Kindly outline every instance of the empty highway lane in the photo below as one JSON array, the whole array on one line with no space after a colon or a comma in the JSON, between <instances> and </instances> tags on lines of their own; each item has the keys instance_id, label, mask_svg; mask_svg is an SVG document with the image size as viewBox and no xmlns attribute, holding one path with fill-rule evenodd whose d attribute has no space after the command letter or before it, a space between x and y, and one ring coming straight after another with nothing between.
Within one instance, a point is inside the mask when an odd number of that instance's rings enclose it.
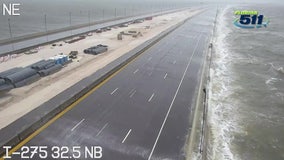
<instances>
[{"instance_id":1,"label":"empty highway lane","mask_svg":"<svg viewBox=\"0 0 284 160\"><path fill-rule=\"evenodd\" d=\"M154 160L158 159L179 160L185 158L185 152L184 147L191 130L191 120L194 110L193 106L199 84L200 73L202 65L206 57L206 52L213 27L213 23L215 15L215 10L208 10L194 17L186 22L174 31L146 51L113 77L98 88L88 96L76 104L74 108L66 113L26 143L21 145L28 146L46 146L50 151L47 159L52 159L52 153L56 152L53 146L66 146L70 148L77 146L81 153L81 157L75 158L71 150L63 154L69 159L93 159L89 157L84 157L85 147L97 146L101 146L102 152L102 159L107 160ZM13 159L20 159L19 155L12 155ZM40 159L38 154L32 159Z\"/></svg>"}]
</instances>

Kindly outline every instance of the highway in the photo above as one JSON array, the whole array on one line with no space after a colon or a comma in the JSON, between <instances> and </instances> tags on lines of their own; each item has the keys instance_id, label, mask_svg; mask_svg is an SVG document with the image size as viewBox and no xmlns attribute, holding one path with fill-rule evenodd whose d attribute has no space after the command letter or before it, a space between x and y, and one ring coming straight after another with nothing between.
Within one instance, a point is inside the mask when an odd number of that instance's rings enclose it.
<instances>
[{"instance_id":1,"label":"highway","mask_svg":"<svg viewBox=\"0 0 284 160\"><path fill-rule=\"evenodd\" d=\"M194 102L196 93L198 89L201 70L202 65L206 57L206 52L213 27L213 22L216 14L214 9L208 9L207 11L194 17L181 26L150 48L106 82L88 96L79 100L74 108L66 113L42 131L41 131L25 144L20 144L26 146L47 146L50 148L53 146L102 146L102 160L155 160L159 159L174 160L181 160L185 159L185 147L187 138L191 131L192 117L194 110ZM11 159L22 159L17 155L13 155ZM76 159L70 157L73 154L68 153L69 159ZM35 156L33 159L41 159ZM48 159L52 159L50 155ZM85 159L82 157L77 159Z\"/></svg>"},{"instance_id":2,"label":"highway","mask_svg":"<svg viewBox=\"0 0 284 160\"><path fill-rule=\"evenodd\" d=\"M132 21L138 19L144 18L150 16L155 16L170 13L179 10L171 10L169 11L165 11L157 13L153 13L131 17L119 19L118 20L108 21L101 23L80 28L69 30L64 31L56 33L50 34L47 36L45 35L28 39L23 41L15 42L7 44L0 44L0 55L3 54L23 49L34 46L40 45L44 43L50 42L62 39L66 37L74 36L101 28L112 26L123 23Z\"/></svg>"}]
</instances>

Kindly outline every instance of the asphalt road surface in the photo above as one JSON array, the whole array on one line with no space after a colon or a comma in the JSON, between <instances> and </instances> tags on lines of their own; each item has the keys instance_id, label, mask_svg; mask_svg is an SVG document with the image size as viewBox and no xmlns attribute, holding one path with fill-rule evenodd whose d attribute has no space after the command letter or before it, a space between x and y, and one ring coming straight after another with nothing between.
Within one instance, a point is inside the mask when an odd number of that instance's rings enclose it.
<instances>
[{"instance_id":1,"label":"asphalt road surface","mask_svg":"<svg viewBox=\"0 0 284 160\"><path fill-rule=\"evenodd\" d=\"M115 25L122 23L128 22L136 19L143 18L147 17L148 16L158 15L163 13L167 13L171 11L165 11L165 12L150 14L121 19L107 22L99 24L89 26L71 30L69 30L57 33L51 34L47 36L42 36L18 42L16 42L8 44L0 45L0 55L3 54L17 50L18 50L29 47L56 40L61 39L65 37L71 36L87 32L92 31L97 29Z\"/></svg>"},{"instance_id":2,"label":"asphalt road surface","mask_svg":"<svg viewBox=\"0 0 284 160\"><path fill-rule=\"evenodd\" d=\"M194 17L178 28L146 51L117 74L90 95L81 101L71 110L65 114L28 142L23 146L47 146L49 151L47 159L52 159L52 153L56 156L56 149L50 150L54 146L66 146L70 147L68 153L64 153L65 149L60 149L62 160L66 156L70 159L92 159L85 151L93 146L102 146L102 160L163 160L180 160L185 159L185 148L186 140L191 131L191 121L194 110L193 106L199 84L201 68L206 56L206 52L213 27L214 18L216 13L214 9L209 9L203 13ZM80 147L81 154L80 158L71 158L77 156L77 152L71 148L75 146ZM21 159L19 155L13 155L13 159ZM31 159L40 159L38 154ZM96 151L98 158L100 151L97 147Z\"/></svg>"}]
</instances>

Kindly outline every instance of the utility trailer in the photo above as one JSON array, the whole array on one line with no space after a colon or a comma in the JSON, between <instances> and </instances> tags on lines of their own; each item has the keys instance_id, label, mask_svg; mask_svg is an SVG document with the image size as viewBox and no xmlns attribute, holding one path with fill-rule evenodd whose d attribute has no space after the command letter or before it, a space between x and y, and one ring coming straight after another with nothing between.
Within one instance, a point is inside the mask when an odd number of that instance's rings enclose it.
<instances>
[{"instance_id":1,"label":"utility trailer","mask_svg":"<svg viewBox=\"0 0 284 160\"><path fill-rule=\"evenodd\" d=\"M99 44L99 45L92 47L89 48L84 50L84 53L88 54L92 54L95 55L100 54L107 51L108 50L108 46L106 45Z\"/></svg>"}]
</instances>

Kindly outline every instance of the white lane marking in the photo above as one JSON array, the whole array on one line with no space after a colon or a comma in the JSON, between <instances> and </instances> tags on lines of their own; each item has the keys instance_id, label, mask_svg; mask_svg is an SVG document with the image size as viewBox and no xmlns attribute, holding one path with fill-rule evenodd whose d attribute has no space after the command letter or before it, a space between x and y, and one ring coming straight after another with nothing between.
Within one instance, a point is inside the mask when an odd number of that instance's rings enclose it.
<instances>
[{"instance_id":1,"label":"white lane marking","mask_svg":"<svg viewBox=\"0 0 284 160\"><path fill-rule=\"evenodd\" d=\"M149 61L153 58L151 57L149 57L148 60Z\"/></svg>"},{"instance_id":2,"label":"white lane marking","mask_svg":"<svg viewBox=\"0 0 284 160\"><path fill-rule=\"evenodd\" d=\"M131 94L130 93L130 98L132 98L136 92L136 90L133 90Z\"/></svg>"},{"instance_id":3,"label":"white lane marking","mask_svg":"<svg viewBox=\"0 0 284 160\"><path fill-rule=\"evenodd\" d=\"M155 94L154 92L148 100L149 103L153 98Z\"/></svg>"},{"instance_id":4,"label":"white lane marking","mask_svg":"<svg viewBox=\"0 0 284 160\"><path fill-rule=\"evenodd\" d=\"M136 89L132 89L129 93L131 95L135 90Z\"/></svg>"},{"instance_id":5,"label":"white lane marking","mask_svg":"<svg viewBox=\"0 0 284 160\"><path fill-rule=\"evenodd\" d=\"M175 61L174 59L173 64L176 64L176 60Z\"/></svg>"},{"instance_id":6,"label":"white lane marking","mask_svg":"<svg viewBox=\"0 0 284 160\"><path fill-rule=\"evenodd\" d=\"M119 89L117 88L111 92L111 96L112 95Z\"/></svg>"},{"instance_id":7,"label":"white lane marking","mask_svg":"<svg viewBox=\"0 0 284 160\"><path fill-rule=\"evenodd\" d=\"M164 79L166 79L168 74L166 73L164 77Z\"/></svg>"},{"instance_id":8,"label":"white lane marking","mask_svg":"<svg viewBox=\"0 0 284 160\"><path fill-rule=\"evenodd\" d=\"M107 127L108 123L106 123L96 135L97 136L99 136L103 130Z\"/></svg>"},{"instance_id":9,"label":"white lane marking","mask_svg":"<svg viewBox=\"0 0 284 160\"><path fill-rule=\"evenodd\" d=\"M86 119L83 119L75 125L71 130L72 131L73 131Z\"/></svg>"},{"instance_id":10,"label":"white lane marking","mask_svg":"<svg viewBox=\"0 0 284 160\"><path fill-rule=\"evenodd\" d=\"M139 70L140 69L137 69L132 73L136 74Z\"/></svg>"},{"instance_id":11,"label":"white lane marking","mask_svg":"<svg viewBox=\"0 0 284 160\"><path fill-rule=\"evenodd\" d=\"M126 135L121 143L124 143L127 138L132 130L131 128Z\"/></svg>"},{"instance_id":12,"label":"white lane marking","mask_svg":"<svg viewBox=\"0 0 284 160\"><path fill-rule=\"evenodd\" d=\"M196 50L200 40L200 36L198 40L198 41L194 49L193 54L192 54L188 63L182 77L177 89L171 103L166 115L163 122L158 134L152 149L148 158L148 160L150 160L154 151L158 141L163 129L168 117L171 110L174 102L178 93L180 88L185 76L191 62Z\"/></svg>"}]
</instances>

